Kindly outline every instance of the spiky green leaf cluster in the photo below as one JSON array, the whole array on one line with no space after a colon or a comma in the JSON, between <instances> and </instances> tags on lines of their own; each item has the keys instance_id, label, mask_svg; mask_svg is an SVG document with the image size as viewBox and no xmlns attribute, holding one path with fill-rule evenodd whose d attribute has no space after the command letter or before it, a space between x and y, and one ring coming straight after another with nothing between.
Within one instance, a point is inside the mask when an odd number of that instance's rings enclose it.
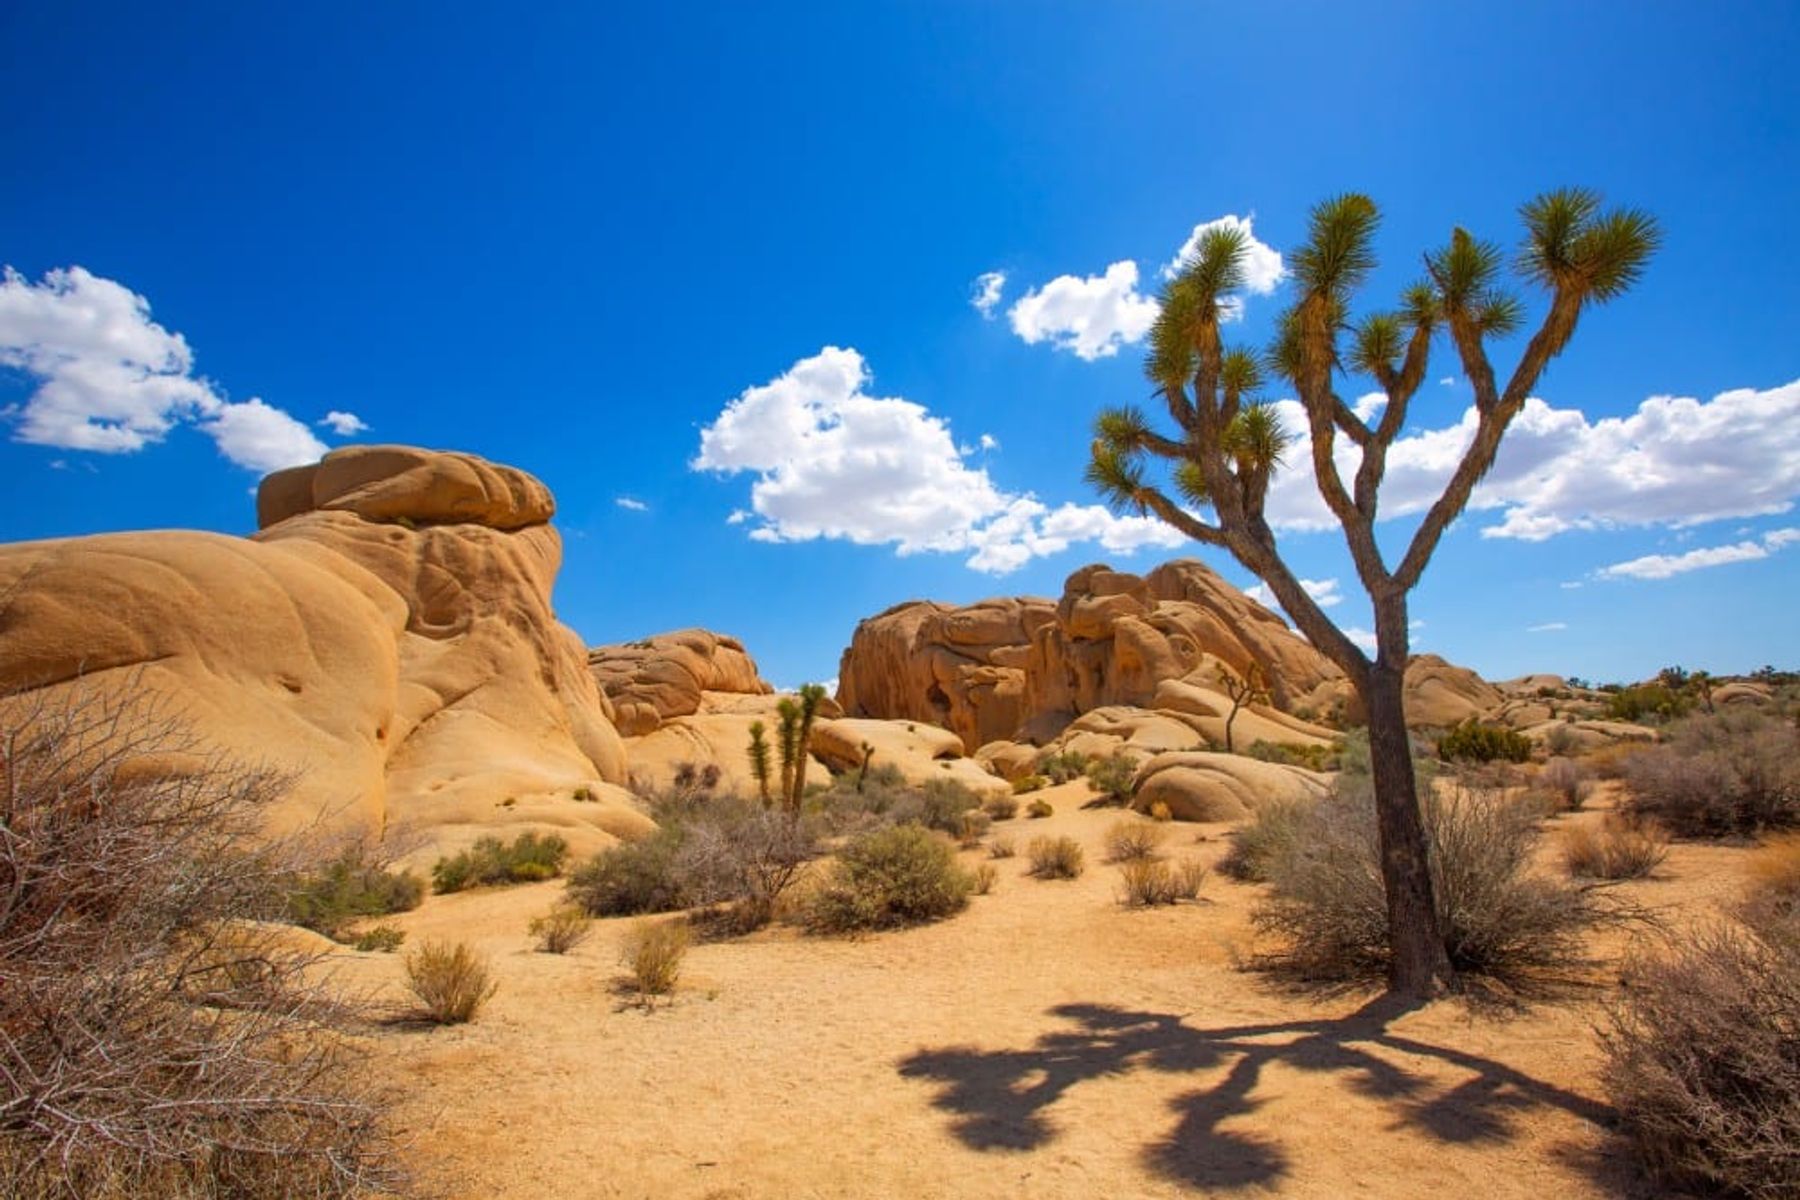
<instances>
[{"instance_id":1,"label":"spiky green leaf cluster","mask_svg":"<svg viewBox=\"0 0 1800 1200\"><path fill-rule=\"evenodd\" d=\"M1625 208L1602 213L1600 194L1588 189L1566 188L1546 192L1524 205L1520 211L1528 232L1518 260L1520 272L1543 287L1572 292L1604 302L1622 294L1638 281L1647 263L1660 244L1661 236L1656 220L1642 210Z\"/></svg>"}]
</instances>

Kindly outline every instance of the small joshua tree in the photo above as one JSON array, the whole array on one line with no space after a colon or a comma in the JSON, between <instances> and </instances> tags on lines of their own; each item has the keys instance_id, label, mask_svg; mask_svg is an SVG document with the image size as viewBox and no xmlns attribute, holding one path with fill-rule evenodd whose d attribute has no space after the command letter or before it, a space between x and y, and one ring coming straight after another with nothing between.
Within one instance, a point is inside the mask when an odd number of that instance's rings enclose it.
<instances>
[{"instance_id":1,"label":"small joshua tree","mask_svg":"<svg viewBox=\"0 0 1800 1200\"><path fill-rule=\"evenodd\" d=\"M783 805L789 804L794 793L794 783L798 773L796 769L799 756L804 752L799 743L801 716L801 706L790 698L783 698L777 705L778 722L778 748L780 763L780 786Z\"/></svg>"},{"instance_id":2,"label":"small joshua tree","mask_svg":"<svg viewBox=\"0 0 1800 1200\"><path fill-rule=\"evenodd\" d=\"M790 812L797 815L800 809L805 787L811 730L819 705L826 696L823 686L808 683L799 690L798 721L793 758L791 789L786 800Z\"/></svg>"},{"instance_id":3,"label":"small joshua tree","mask_svg":"<svg viewBox=\"0 0 1800 1200\"><path fill-rule=\"evenodd\" d=\"M1224 723L1226 753L1234 753L1233 736L1233 725L1237 716L1243 707L1249 704L1269 702L1270 696L1260 665L1253 662L1245 675L1241 677L1221 666L1217 672L1219 683L1231 702L1231 708Z\"/></svg>"},{"instance_id":4,"label":"small joshua tree","mask_svg":"<svg viewBox=\"0 0 1800 1200\"><path fill-rule=\"evenodd\" d=\"M757 783L761 802L765 808L770 807L772 803L770 780L771 771L770 748L765 736L765 725L760 721L754 721L749 727L749 738L748 757L752 773Z\"/></svg>"}]
</instances>

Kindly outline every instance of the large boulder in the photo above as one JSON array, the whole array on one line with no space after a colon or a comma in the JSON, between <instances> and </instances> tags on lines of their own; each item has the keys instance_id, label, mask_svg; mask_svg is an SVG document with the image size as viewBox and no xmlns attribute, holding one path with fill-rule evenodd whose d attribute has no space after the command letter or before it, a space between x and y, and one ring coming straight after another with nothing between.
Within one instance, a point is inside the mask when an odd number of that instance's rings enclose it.
<instances>
[{"instance_id":1,"label":"large boulder","mask_svg":"<svg viewBox=\"0 0 1800 1200\"><path fill-rule=\"evenodd\" d=\"M1270 763L1232 754L1178 751L1156 755L1140 766L1135 778L1134 805L1147 810L1159 803L1165 805L1175 819L1205 822L1225 822L1246 819L1271 801L1303 801L1324 798L1331 786L1326 776L1299 767Z\"/></svg>"},{"instance_id":2,"label":"large boulder","mask_svg":"<svg viewBox=\"0 0 1800 1200\"><path fill-rule=\"evenodd\" d=\"M0 690L58 698L81 692L101 702L142 702L181 720L198 740L241 760L287 771L291 783L271 816L276 825L358 825L369 829L479 827L530 809L529 823L609 832L633 825L623 793L604 786L625 781L624 749L576 635L556 620L549 600L561 553L549 491L529 474L469 456L391 446L335 450L320 463L268 476L258 494L263 528L249 539L194 532L112 534L0 547Z\"/></svg>"},{"instance_id":3,"label":"large boulder","mask_svg":"<svg viewBox=\"0 0 1800 1200\"><path fill-rule=\"evenodd\" d=\"M616 727L626 737L651 733L665 720L700 712L706 692L762 696L775 690L760 677L756 664L738 639L699 628L655 635L635 642L597 647L587 651L588 666L612 705Z\"/></svg>"}]
</instances>

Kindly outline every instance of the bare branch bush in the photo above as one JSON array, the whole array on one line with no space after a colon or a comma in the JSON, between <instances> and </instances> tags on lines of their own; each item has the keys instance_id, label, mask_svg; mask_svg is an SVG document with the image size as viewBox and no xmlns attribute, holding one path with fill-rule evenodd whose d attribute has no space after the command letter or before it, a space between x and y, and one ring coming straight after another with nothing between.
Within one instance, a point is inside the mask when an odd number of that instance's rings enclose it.
<instances>
[{"instance_id":1,"label":"bare branch bush","mask_svg":"<svg viewBox=\"0 0 1800 1200\"><path fill-rule=\"evenodd\" d=\"M303 934L270 923L287 901L283 884L297 868L293 842L263 837L266 809L285 786L279 774L234 764L207 749L152 699L128 703L77 686L55 697L44 691L0 697L0 1194L11 1196L350 1197L400 1186L379 1098L353 1074L350 1038L356 1014L323 979Z\"/></svg>"}]
</instances>

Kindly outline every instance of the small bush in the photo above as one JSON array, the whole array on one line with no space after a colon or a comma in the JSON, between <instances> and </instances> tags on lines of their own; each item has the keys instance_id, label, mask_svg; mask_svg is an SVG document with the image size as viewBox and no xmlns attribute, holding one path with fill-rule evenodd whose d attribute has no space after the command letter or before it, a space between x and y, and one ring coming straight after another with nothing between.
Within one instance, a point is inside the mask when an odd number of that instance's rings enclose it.
<instances>
[{"instance_id":1,"label":"small bush","mask_svg":"<svg viewBox=\"0 0 1800 1200\"><path fill-rule=\"evenodd\" d=\"M1089 784L1106 803L1125 804L1131 800L1138 761L1133 757L1121 753L1090 763L1086 774Z\"/></svg>"},{"instance_id":2,"label":"small bush","mask_svg":"<svg viewBox=\"0 0 1800 1200\"><path fill-rule=\"evenodd\" d=\"M801 914L804 924L815 933L842 933L884 928L939 919L965 908L975 881L958 865L950 844L915 824L877 829L852 839L839 854L828 876L804 903Z\"/></svg>"},{"instance_id":3,"label":"small bush","mask_svg":"<svg viewBox=\"0 0 1800 1200\"><path fill-rule=\"evenodd\" d=\"M993 859L1005 859L1014 857L1016 853L1015 845L1010 838L995 838L989 844L988 849L989 857Z\"/></svg>"},{"instance_id":4,"label":"small bush","mask_svg":"<svg viewBox=\"0 0 1800 1200\"><path fill-rule=\"evenodd\" d=\"M622 945L621 962L630 972L637 991L644 997L666 995L673 991L679 979L684 958L691 940L690 928L684 919L641 921L628 933Z\"/></svg>"},{"instance_id":5,"label":"small bush","mask_svg":"<svg viewBox=\"0 0 1800 1200\"><path fill-rule=\"evenodd\" d=\"M1030 874L1042 879L1075 879L1083 873L1085 856L1081 845L1072 838L1064 836L1054 838L1044 837L1034 838L1027 848Z\"/></svg>"},{"instance_id":6,"label":"small bush","mask_svg":"<svg viewBox=\"0 0 1800 1200\"><path fill-rule=\"evenodd\" d=\"M766 925L806 864L817 852L817 841L807 826L787 813L738 800L720 799L700 818L684 828L672 867L676 884L689 905L710 906L727 929L743 933Z\"/></svg>"},{"instance_id":7,"label":"small bush","mask_svg":"<svg viewBox=\"0 0 1800 1200\"><path fill-rule=\"evenodd\" d=\"M1437 742L1437 756L1446 761L1485 763L1499 761L1522 763L1530 757L1532 747L1529 738L1515 731L1498 726L1483 724L1472 718L1447 731Z\"/></svg>"},{"instance_id":8,"label":"small bush","mask_svg":"<svg viewBox=\"0 0 1800 1200\"><path fill-rule=\"evenodd\" d=\"M557 906L544 915L532 919L528 927L529 934L537 940L537 948L542 952L561 955L570 952L588 939L592 931L592 919L584 908L576 904L565 903Z\"/></svg>"},{"instance_id":9,"label":"small bush","mask_svg":"<svg viewBox=\"0 0 1800 1200\"><path fill-rule=\"evenodd\" d=\"M676 876L675 859L680 847L679 829L666 826L645 837L604 850L570 874L568 896L593 916L622 916L669 911L687 906L688 894Z\"/></svg>"},{"instance_id":10,"label":"small bush","mask_svg":"<svg viewBox=\"0 0 1800 1200\"><path fill-rule=\"evenodd\" d=\"M406 935L402 930L390 924L382 923L367 929L355 935L352 945L355 950L365 952L393 953L403 944Z\"/></svg>"},{"instance_id":11,"label":"small bush","mask_svg":"<svg viewBox=\"0 0 1800 1200\"><path fill-rule=\"evenodd\" d=\"M1558 757L1549 760L1539 772L1536 785L1546 792L1561 812L1577 812L1583 807L1594 787L1592 773L1580 764L1568 758Z\"/></svg>"},{"instance_id":12,"label":"small bush","mask_svg":"<svg viewBox=\"0 0 1800 1200\"><path fill-rule=\"evenodd\" d=\"M1568 828L1563 835L1563 860L1570 874L1575 877L1612 881L1647 877L1664 861L1668 852L1667 842L1649 826L1610 815L1600 824Z\"/></svg>"},{"instance_id":13,"label":"small bush","mask_svg":"<svg viewBox=\"0 0 1800 1200\"><path fill-rule=\"evenodd\" d=\"M1581 747L1581 740L1566 721L1553 727L1545 736L1545 748L1553 756L1566 757L1577 753Z\"/></svg>"},{"instance_id":14,"label":"small bush","mask_svg":"<svg viewBox=\"0 0 1800 1200\"><path fill-rule=\"evenodd\" d=\"M1017 816L1019 809L1019 803L1015 797L1011 795L991 797L984 805L984 810L990 819L997 821L1010 820Z\"/></svg>"},{"instance_id":15,"label":"small bush","mask_svg":"<svg viewBox=\"0 0 1800 1200\"><path fill-rule=\"evenodd\" d=\"M1269 878L1270 864L1278 858L1297 853L1300 841L1310 824L1311 812L1317 802L1308 800L1272 800L1266 802L1256 811L1254 819L1231 833L1231 846L1219 864L1220 870L1231 877L1248 882L1266 882Z\"/></svg>"},{"instance_id":16,"label":"small bush","mask_svg":"<svg viewBox=\"0 0 1800 1200\"><path fill-rule=\"evenodd\" d=\"M1765 831L1800 825L1800 736L1787 724L1752 710L1696 716L1672 728L1663 745L1645 748L1624 760L1622 771L1630 794L1627 807L1634 813L1655 816L1676 835L1694 837L1753 836Z\"/></svg>"},{"instance_id":17,"label":"small bush","mask_svg":"<svg viewBox=\"0 0 1800 1200\"><path fill-rule=\"evenodd\" d=\"M998 878L998 870L990 863L985 862L977 865L973 872L973 891L979 895L986 895L991 892Z\"/></svg>"},{"instance_id":18,"label":"small bush","mask_svg":"<svg viewBox=\"0 0 1800 1200\"><path fill-rule=\"evenodd\" d=\"M1110 826L1105 835L1105 844L1108 862L1116 863L1154 859L1166 837L1166 831L1158 825L1131 820L1122 820Z\"/></svg>"},{"instance_id":19,"label":"small bush","mask_svg":"<svg viewBox=\"0 0 1800 1200\"><path fill-rule=\"evenodd\" d=\"M1123 863L1121 870L1120 903L1128 907L1142 907L1170 904L1197 898L1207 872L1201 864L1188 860L1174 867L1163 861L1151 859L1139 859Z\"/></svg>"},{"instance_id":20,"label":"small bush","mask_svg":"<svg viewBox=\"0 0 1800 1200\"><path fill-rule=\"evenodd\" d=\"M420 905L424 895L424 883L414 874L392 872L368 861L360 849L352 849L317 871L303 873L293 878L287 897L287 917L295 923L336 939L344 927L359 919L409 911Z\"/></svg>"},{"instance_id":21,"label":"small bush","mask_svg":"<svg viewBox=\"0 0 1800 1200\"><path fill-rule=\"evenodd\" d=\"M924 784L920 791L921 806L917 819L918 823L929 828L961 837L968 813L972 810L980 811L981 798L963 785L953 780L933 779Z\"/></svg>"},{"instance_id":22,"label":"small bush","mask_svg":"<svg viewBox=\"0 0 1800 1200\"><path fill-rule=\"evenodd\" d=\"M1152 803L1147 813L1155 822L1166 823L1173 819L1172 811L1166 802L1159 800Z\"/></svg>"},{"instance_id":23,"label":"small bush","mask_svg":"<svg viewBox=\"0 0 1800 1200\"><path fill-rule=\"evenodd\" d=\"M1258 739L1242 752L1247 756L1257 760L1299 767L1321 772L1334 769L1337 765L1337 747L1317 744L1274 743Z\"/></svg>"},{"instance_id":24,"label":"small bush","mask_svg":"<svg viewBox=\"0 0 1800 1200\"><path fill-rule=\"evenodd\" d=\"M488 961L464 943L449 944L432 940L405 957L405 973L408 988L420 1002L427 1018L439 1024L459 1024L471 1021L497 990Z\"/></svg>"},{"instance_id":25,"label":"small bush","mask_svg":"<svg viewBox=\"0 0 1800 1200\"><path fill-rule=\"evenodd\" d=\"M1027 807L1026 812L1029 819L1039 819L1048 818L1054 814L1054 806L1046 800L1039 799L1031 802Z\"/></svg>"},{"instance_id":26,"label":"small bush","mask_svg":"<svg viewBox=\"0 0 1800 1200\"><path fill-rule=\"evenodd\" d=\"M528 831L518 835L510 845L495 837L482 837L471 848L455 855L439 859L432 871L434 888L438 893L451 893L475 886L493 886L540 881L558 876L568 852L567 842L558 834L541 835Z\"/></svg>"},{"instance_id":27,"label":"small bush","mask_svg":"<svg viewBox=\"0 0 1800 1200\"><path fill-rule=\"evenodd\" d=\"M1451 965L1466 983L1518 994L1561 982L1587 968L1585 936L1594 926L1623 919L1626 911L1604 902L1592 891L1532 872L1531 863L1539 832L1534 809L1495 790L1459 786L1448 794L1426 792L1421 798L1427 829L1435 849L1432 863L1439 916ZM1344 793L1295 814L1287 836L1269 839L1264 865L1273 893L1253 914L1258 928L1279 938L1282 946L1264 958L1263 966L1309 980L1344 982L1383 977L1388 961L1387 917L1372 798L1366 794Z\"/></svg>"},{"instance_id":28,"label":"small bush","mask_svg":"<svg viewBox=\"0 0 1800 1200\"><path fill-rule=\"evenodd\" d=\"M1038 764L1040 773L1045 776L1054 784L1063 784L1085 776L1093 760L1092 756L1073 751L1062 751L1045 756Z\"/></svg>"},{"instance_id":29,"label":"small bush","mask_svg":"<svg viewBox=\"0 0 1800 1200\"><path fill-rule=\"evenodd\" d=\"M979 845L981 838L985 836L991 826L991 818L982 809L972 809L961 814L955 832L959 845L966 849Z\"/></svg>"},{"instance_id":30,"label":"small bush","mask_svg":"<svg viewBox=\"0 0 1800 1200\"><path fill-rule=\"evenodd\" d=\"M1692 708L1692 698L1661 683L1628 686L1612 693L1607 698L1607 715L1610 719L1629 722L1639 722L1647 720L1674 720L1686 715Z\"/></svg>"},{"instance_id":31,"label":"small bush","mask_svg":"<svg viewBox=\"0 0 1800 1200\"><path fill-rule=\"evenodd\" d=\"M1707 927L1677 938L1661 956L1639 955L1627 963L1628 987L1621 993L1600 1036L1608 1065L1602 1075L1608 1096L1647 1169L1667 1188L1710 1194L1771 1197L1800 1195L1800 978L1800 939L1789 915L1773 923Z\"/></svg>"},{"instance_id":32,"label":"small bush","mask_svg":"<svg viewBox=\"0 0 1800 1200\"><path fill-rule=\"evenodd\" d=\"M1011 786L1014 796L1027 794L1040 790L1049 785L1049 779L1041 774L1030 774L1014 780Z\"/></svg>"}]
</instances>

